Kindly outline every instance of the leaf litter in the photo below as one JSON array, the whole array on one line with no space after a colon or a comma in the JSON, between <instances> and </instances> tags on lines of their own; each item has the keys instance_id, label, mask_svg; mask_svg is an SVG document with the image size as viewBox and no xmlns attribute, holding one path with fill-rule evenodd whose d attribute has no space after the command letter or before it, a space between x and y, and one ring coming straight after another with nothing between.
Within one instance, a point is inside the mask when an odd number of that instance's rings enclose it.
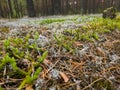
<instances>
[{"instance_id":1,"label":"leaf litter","mask_svg":"<svg viewBox=\"0 0 120 90\"><path fill-rule=\"evenodd\" d=\"M5 67L1 67L2 64L0 64L1 73L0 74L0 84L1 88L6 89L10 89L14 90L18 89L33 90L104 90L102 89L109 90L120 90L120 30L116 26L115 30L108 32L104 31L104 33L98 33L97 29L101 30L101 27L106 27L109 29L112 27L105 26L107 21L101 24L104 26L93 27L94 23L91 27L91 22L96 22L96 18L97 18L99 26L102 21L102 19L99 24L99 17L93 16L70 16L65 18L55 16L52 21L47 24L47 18L43 23L38 21L44 20L44 18L38 20L37 23L34 23L35 20L29 20L25 19L26 23L17 21L13 21L7 25L7 23L1 24L0 33L0 62L8 59L5 59L5 55L8 53L7 58L11 59L7 63L3 63ZM21 24L17 25L18 24L13 25L15 22ZM4 32L5 28L9 32ZM14 71L13 67L18 67ZM4 40L8 40L6 44ZM41 71L39 71L39 67L41 67ZM33 23L29 24L28 21ZM7 47L4 47L4 43ZM57 21L56 17L59 19ZM54 23L54 18L56 19ZM114 21L118 24L120 23ZM102 28L103 30L107 28ZM18 73L15 72L18 70ZM61 18L63 18L61 22ZM89 25L86 24L90 23ZM97 34L93 33L96 32ZM13 57L15 60L14 62Z\"/></svg>"}]
</instances>

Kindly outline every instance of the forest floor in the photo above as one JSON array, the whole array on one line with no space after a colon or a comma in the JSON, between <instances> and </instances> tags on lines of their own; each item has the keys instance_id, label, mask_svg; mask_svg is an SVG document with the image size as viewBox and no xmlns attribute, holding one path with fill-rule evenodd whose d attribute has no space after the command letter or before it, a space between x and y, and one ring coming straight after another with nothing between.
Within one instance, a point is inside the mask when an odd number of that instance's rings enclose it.
<instances>
[{"instance_id":1,"label":"forest floor","mask_svg":"<svg viewBox=\"0 0 120 90\"><path fill-rule=\"evenodd\" d=\"M58 90L120 90L120 16L113 20L109 19L102 19L101 15L82 15L84 16L78 15L70 15L68 16L53 16L37 18L26 18L5 20L3 19L0 20L0 79L0 90Z\"/></svg>"}]
</instances>

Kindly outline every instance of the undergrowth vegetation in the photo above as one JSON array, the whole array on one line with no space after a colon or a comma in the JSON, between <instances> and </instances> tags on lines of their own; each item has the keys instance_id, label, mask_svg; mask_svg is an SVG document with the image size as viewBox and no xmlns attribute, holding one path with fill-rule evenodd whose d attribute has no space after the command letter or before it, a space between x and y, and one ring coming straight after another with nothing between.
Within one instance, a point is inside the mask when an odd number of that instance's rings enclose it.
<instances>
[{"instance_id":1,"label":"undergrowth vegetation","mask_svg":"<svg viewBox=\"0 0 120 90\"><path fill-rule=\"evenodd\" d=\"M0 77L5 76L9 76L9 78L13 78L13 77L17 79L18 77L19 79L26 78L21 83L18 88L18 89L22 90L20 89L24 88L25 84L32 84L34 80L36 80L38 78L40 71L41 73L42 67L41 69L40 65L47 56L48 52L38 47L36 43L34 43L30 45L28 39L29 41L30 35L28 35L24 38L9 38L5 40L4 41L2 49L3 48L2 52L1 50L0 53L1 51L1 56L3 56L0 61L0 70L5 73L1 73L0 76ZM33 38L36 40L38 39L37 33Z\"/></svg>"},{"instance_id":2,"label":"undergrowth vegetation","mask_svg":"<svg viewBox=\"0 0 120 90\"><path fill-rule=\"evenodd\" d=\"M0 40L0 69L1 73L0 74L0 79L1 77L3 82L4 81L11 80L10 82L6 82L2 84L0 84L0 90L3 88L9 87L14 85L15 83L15 88L21 90L27 87L32 88L40 88L36 90L39 90L51 88L51 85L59 90L65 89L66 90L75 90L77 87L82 89L83 90L88 90L93 89L100 90L104 89L109 90L117 90L117 88L112 80L117 77L115 75L120 72L119 71L119 63L120 58L116 58L120 55L119 54L115 54L115 51L112 51L113 48L108 49L104 47L104 45L107 39L105 39L112 33L116 31L120 32L120 25L119 16L115 19L111 20L112 19L103 19L99 17L96 17L78 16L71 19L67 18L67 19L63 18L53 19L46 19L39 22L40 21L37 22L41 25L46 25L51 24L55 22L63 24L66 20L70 20L76 24L79 25L80 23L80 27L72 29L65 29L58 34L57 32L49 32L45 31L33 30L32 32L26 33L22 36L17 35L19 36L16 37L12 36L8 36L9 34L4 30L5 28L1 29L2 34L7 33L5 38ZM61 79L57 72L62 72L61 77ZM119 35L118 37L118 41L116 40L117 43L119 43ZM118 82L116 83L119 83L120 81L119 76L118 78ZM25 29L29 31L29 28L25 28ZM115 36L111 36L112 39ZM67 80L66 82L66 78L70 78ZM102 36L106 36L106 38L105 38ZM15 82L18 80L20 82ZM116 57L112 56L116 55ZM14 80L12 81L12 79L16 79ZM39 82L36 81L39 80ZM114 41L113 44L115 43Z\"/></svg>"},{"instance_id":3,"label":"undergrowth vegetation","mask_svg":"<svg viewBox=\"0 0 120 90\"><path fill-rule=\"evenodd\" d=\"M77 41L81 40L83 41L87 40L88 41L99 40L100 35L105 33L109 33L115 30L120 30L120 23L118 19L113 19L115 20L108 19L96 18L92 21L89 21L85 23L86 24L82 26L78 29L72 30L65 30L63 34L67 36L71 36L72 40L77 40L75 41L79 40Z\"/></svg>"},{"instance_id":4,"label":"undergrowth vegetation","mask_svg":"<svg viewBox=\"0 0 120 90\"><path fill-rule=\"evenodd\" d=\"M46 19L44 20L43 20L39 23L42 24L49 24L55 22L62 22L66 20L64 19Z\"/></svg>"}]
</instances>

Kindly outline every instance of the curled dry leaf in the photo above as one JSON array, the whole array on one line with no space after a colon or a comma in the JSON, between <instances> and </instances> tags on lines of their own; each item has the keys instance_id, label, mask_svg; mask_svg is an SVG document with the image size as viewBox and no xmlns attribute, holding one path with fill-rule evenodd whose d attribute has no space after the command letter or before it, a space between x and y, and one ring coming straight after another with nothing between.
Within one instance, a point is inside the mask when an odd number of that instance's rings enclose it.
<instances>
[{"instance_id":1,"label":"curled dry leaf","mask_svg":"<svg viewBox=\"0 0 120 90\"><path fill-rule=\"evenodd\" d=\"M24 89L27 90L34 90L32 86L33 85L29 85Z\"/></svg>"},{"instance_id":2,"label":"curled dry leaf","mask_svg":"<svg viewBox=\"0 0 120 90\"><path fill-rule=\"evenodd\" d=\"M78 85L76 85L76 90L81 90L80 86Z\"/></svg>"},{"instance_id":3,"label":"curled dry leaf","mask_svg":"<svg viewBox=\"0 0 120 90\"><path fill-rule=\"evenodd\" d=\"M77 46L83 46L83 44L79 42L74 42L74 45Z\"/></svg>"},{"instance_id":4,"label":"curled dry leaf","mask_svg":"<svg viewBox=\"0 0 120 90\"><path fill-rule=\"evenodd\" d=\"M64 80L64 82L68 82L69 80L68 76L64 73L60 71L60 74L61 76Z\"/></svg>"},{"instance_id":5,"label":"curled dry leaf","mask_svg":"<svg viewBox=\"0 0 120 90\"><path fill-rule=\"evenodd\" d=\"M99 47L97 47L97 54L102 57L105 57L105 52Z\"/></svg>"},{"instance_id":6,"label":"curled dry leaf","mask_svg":"<svg viewBox=\"0 0 120 90\"><path fill-rule=\"evenodd\" d=\"M50 60L46 59L42 62L46 65L53 65L51 61L50 63Z\"/></svg>"}]
</instances>

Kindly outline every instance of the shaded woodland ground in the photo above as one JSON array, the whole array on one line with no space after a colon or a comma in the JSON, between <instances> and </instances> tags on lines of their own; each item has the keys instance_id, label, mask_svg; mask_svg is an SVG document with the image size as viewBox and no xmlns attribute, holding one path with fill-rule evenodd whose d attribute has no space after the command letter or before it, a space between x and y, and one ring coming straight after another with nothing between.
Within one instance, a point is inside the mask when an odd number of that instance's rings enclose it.
<instances>
[{"instance_id":1,"label":"shaded woodland ground","mask_svg":"<svg viewBox=\"0 0 120 90\"><path fill-rule=\"evenodd\" d=\"M3 90L62 90L120 90L120 18L119 14L115 19L103 19L101 15L71 15L73 16L67 15L69 16L56 16L36 18L27 18L7 20L1 19L0 22L0 63L0 89Z\"/></svg>"},{"instance_id":2,"label":"shaded woodland ground","mask_svg":"<svg viewBox=\"0 0 120 90\"><path fill-rule=\"evenodd\" d=\"M0 90L120 90L120 14L117 12L120 11L120 0L0 0L0 62ZM48 15L55 15L53 16L46 16ZM99 12L101 14L95 14ZM102 11L103 13L103 18L102 15ZM107 10L103 10L107 8ZM33 17L35 18L28 18Z\"/></svg>"}]
</instances>

